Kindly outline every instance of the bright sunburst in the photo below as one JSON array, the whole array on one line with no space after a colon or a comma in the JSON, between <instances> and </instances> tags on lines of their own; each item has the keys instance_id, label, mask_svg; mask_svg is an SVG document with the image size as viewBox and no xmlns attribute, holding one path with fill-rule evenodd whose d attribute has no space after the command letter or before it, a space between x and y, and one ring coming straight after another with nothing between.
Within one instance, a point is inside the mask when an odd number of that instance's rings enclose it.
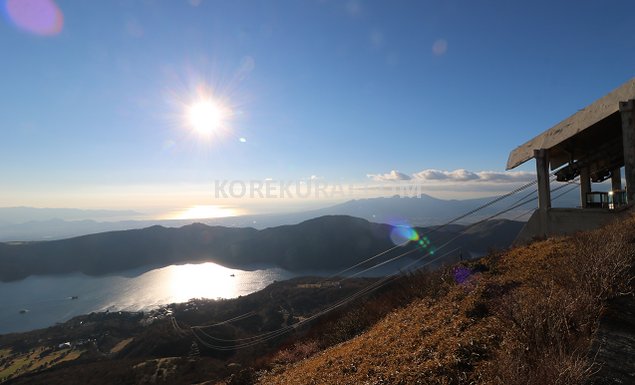
<instances>
[{"instance_id":1,"label":"bright sunburst","mask_svg":"<svg viewBox=\"0 0 635 385\"><path fill-rule=\"evenodd\" d=\"M188 107L187 113L187 117L189 125L200 134L208 136L219 130L223 126L224 122L228 117L228 115L225 109L222 105L215 101L210 99L198 101Z\"/></svg>"}]
</instances>

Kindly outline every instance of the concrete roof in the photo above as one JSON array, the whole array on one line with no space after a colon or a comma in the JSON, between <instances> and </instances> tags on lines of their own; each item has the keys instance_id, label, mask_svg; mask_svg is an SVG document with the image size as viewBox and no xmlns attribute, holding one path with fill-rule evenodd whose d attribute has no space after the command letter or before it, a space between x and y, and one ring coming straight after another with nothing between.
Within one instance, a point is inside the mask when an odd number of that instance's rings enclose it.
<instances>
[{"instance_id":1,"label":"concrete roof","mask_svg":"<svg viewBox=\"0 0 635 385\"><path fill-rule=\"evenodd\" d=\"M635 77L608 94L532 139L512 151L509 156L507 164L507 170L512 169L520 165L534 157L533 151L537 149L549 149L576 135L600 121L619 111L619 102L635 99Z\"/></svg>"}]
</instances>

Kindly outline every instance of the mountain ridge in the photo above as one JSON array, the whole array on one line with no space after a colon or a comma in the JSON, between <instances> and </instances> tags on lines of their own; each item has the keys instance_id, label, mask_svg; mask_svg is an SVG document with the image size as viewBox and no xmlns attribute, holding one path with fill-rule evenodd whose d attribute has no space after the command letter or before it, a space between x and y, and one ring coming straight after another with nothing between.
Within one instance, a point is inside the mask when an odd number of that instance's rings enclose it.
<instances>
[{"instance_id":1,"label":"mountain ridge","mask_svg":"<svg viewBox=\"0 0 635 385\"><path fill-rule=\"evenodd\" d=\"M296 224L317 217L328 215L347 215L366 219L373 222L397 224L408 224L414 226L426 227L442 224L490 201L496 197L445 200L425 194L412 197L399 196L355 199L319 209L289 213L267 214L255 214L213 219L179 220L146 220L100 221L93 219L71 220L46 216L23 223L3 223L2 208L0 208L0 242L15 241L53 240L109 231L145 228L155 224L172 227L177 227L196 222L200 222L213 226L217 225L232 227L253 227L258 229L289 224ZM505 199L460 222L464 224L480 220L507 208L511 200ZM578 193L572 192L554 202L554 207L575 207L579 199ZM504 214L501 218L516 220L535 206L535 202Z\"/></svg>"},{"instance_id":2,"label":"mountain ridge","mask_svg":"<svg viewBox=\"0 0 635 385\"><path fill-rule=\"evenodd\" d=\"M213 262L227 266L244 268L255 264L277 266L293 271L312 270L330 270L347 267L394 246L391 236L394 226L370 222L364 219L347 216L324 216L305 221L295 225L286 225L259 230L252 228L234 228L196 223L177 228L168 228L156 225L143 229L115 231L82 236L61 240L18 243L0 243L0 280L5 281L21 279L34 274L59 274L79 272L91 275L100 275L145 266L164 266L172 264L194 262ZM502 248L510 245L523 223L502 220L497 222L499 227L512 229L501 238L498 231L465 234L450 246L463 248L467 252L476 250L484 251L491 247ZM434 244L441 245L456 235L462 227L455 224L429 236ZM417 228L418 233L428 233L431 229Z\"/></svg>"}]
</instances>

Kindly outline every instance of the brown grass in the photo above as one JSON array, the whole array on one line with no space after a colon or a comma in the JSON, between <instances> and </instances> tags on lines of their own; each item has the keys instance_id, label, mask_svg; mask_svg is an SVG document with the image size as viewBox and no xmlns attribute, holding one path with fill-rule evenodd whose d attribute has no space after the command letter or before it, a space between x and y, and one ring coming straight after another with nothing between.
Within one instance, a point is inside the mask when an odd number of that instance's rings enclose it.
<instances>
[{"instance_id":1,"label":"brown grass","mask_svg":"<svg viewBox=\"0 0 635 385\"><path fill-rule=\"evenodd\" d=\"M119 352L125 348L126 346L132 342L133 338L126 338L128 339L124 339L118 342L110 351L111 354L115 354Z\"/></svg>"},{"instance_id":2,"label":"brown grass","mask_svg":"<svg viewBox=\"0 0 635 385\"><path fill-rule=\"evenodd\" d=\"M57 365L63 362L76 360L83 352L82 350L68 349L55 350L47 347L39 347L30 351L22 353L13 353L9 350L4 350L0 351L0 383L10 379L14 377L28 373L35 372Z\"/></svg>"},{"instance_id":3,"label":"brown grass","mask_svg":"<svg viewBox=\"0 0 635 385\"><path fill-rule=\"evenodd\" d=\"M410 287L418 293L410 297L410 304L391 312L358 336L322 351L315 351L316 344L304 346L299 341L296 348L278 354L276 364L260 374L260 384L453 384L476 383L513 384L581 384L597 369L588 348L606 300L619 295L633 295L633 263L635 259L635 220L631 219L599 230L564 238L551 239L483 258L478 269L475 263L463 263L474 272L461 284L450 281L451 269L440 275L441 281L428 282L428 287ZM344 323L355 323L350 315Z\"/></svg>"}]
</instances>

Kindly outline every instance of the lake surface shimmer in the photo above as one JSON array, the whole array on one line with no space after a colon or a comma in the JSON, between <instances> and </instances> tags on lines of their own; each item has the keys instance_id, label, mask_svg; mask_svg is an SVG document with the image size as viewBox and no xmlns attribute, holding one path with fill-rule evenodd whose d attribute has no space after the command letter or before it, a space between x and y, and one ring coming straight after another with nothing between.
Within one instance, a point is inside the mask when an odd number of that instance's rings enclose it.
<instances>
[{"instance_id":1,"label":"lake surface shimmer","mask_svg":"<svg viewBox=\"0 0 635 385\"><path fill-rule=\"evenodd\" d=\"M152 270L142 269L129 270L113 275L94 277L79 273L53 276L32 276L18 282L0 283L0 334L25 331L51 326L57 322L63 322L75 316L100 311L145 311L165 304L183 302L193 298L233 298L260 290L274 281L286 280L298 275L279 268L271 268L249 271L229 268L209 262L197 264L173 265Z\"/></svg>"}]
</instances>

